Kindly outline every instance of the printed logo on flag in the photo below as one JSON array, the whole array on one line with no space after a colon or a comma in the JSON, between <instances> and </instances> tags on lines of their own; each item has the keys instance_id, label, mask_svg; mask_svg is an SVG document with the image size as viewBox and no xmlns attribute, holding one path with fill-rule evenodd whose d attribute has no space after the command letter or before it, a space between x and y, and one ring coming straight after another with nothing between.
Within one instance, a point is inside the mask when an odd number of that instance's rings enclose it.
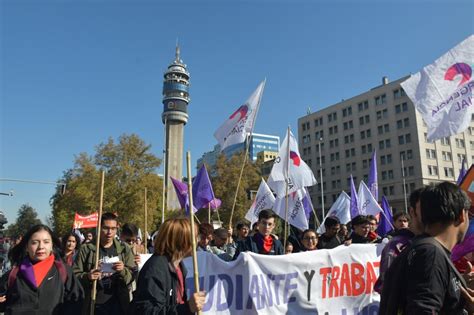
<instances>
[{"instance_id":1,"label":"printed logo on flag","mask_svg":"<svg viewBox=\"0 0 474 315\"><path fill-rule=\"evenodd\" d=\"M293 162L293 165L298 166L300 166L301 160L299 156L296 152L292 151L290 151L290 158Z\"/></svg>"},{"instance_id":2,"label":"printed logo on flag","mask_svg":"<svg viewBox=\"0 0 474 315\"><path fill-rule=\"evenodd\" d=\"M241 106L229 117L229 119L233 119L237 114L240 114L240 116L238 120L237 121L239 122L246 117L249 113L249 107L245 104Z\"/></svg>"},{"instance_id":3,"label":"printed logo on flag","mask_svg":"<svg viewBox=\"0 0 474 315\"><path fill-rule=\"evenodd\" d=\"M472 69L468 64L464 63L457 63L453 65L446 71L444 79L449 81L453 81L456 76L461 75L462 75L462 79L458 86L462 85L466 82L470 80L472 73Z\"/></svg>"}]
</instances>

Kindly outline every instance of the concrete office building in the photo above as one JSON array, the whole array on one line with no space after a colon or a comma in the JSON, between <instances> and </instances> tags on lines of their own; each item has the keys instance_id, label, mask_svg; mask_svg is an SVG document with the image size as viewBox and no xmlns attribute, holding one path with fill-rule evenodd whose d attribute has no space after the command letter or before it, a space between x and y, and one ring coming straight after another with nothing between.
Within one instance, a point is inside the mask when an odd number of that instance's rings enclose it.
<instances>
[{"instance_id":1,"label":"concrete office building","mask_svg":"<svg viewBox=\"0 0 474 315\"><path fill-rule=\"evenodd\" d=\"M301 156L311 168L319 182L322 164L324 203L326 213L342 189L350 193L349 182L351 173L357 186L362 179L367 183L373 149L377 152L379 199L385 194L394 211L405 210L405 195L407 200L411 192L419 187L444 181L456 182L465 157L468 165L474 162L474 124L462 133L430 143L426 140L427 128L420 115L399 84L408 78L408 76L389 83L388 79L384 77L381 85L361 94L298 119L298 137ZM311 187L310 192L315 208L322 211L321 184Z\"/></svg>"}]
</instances>

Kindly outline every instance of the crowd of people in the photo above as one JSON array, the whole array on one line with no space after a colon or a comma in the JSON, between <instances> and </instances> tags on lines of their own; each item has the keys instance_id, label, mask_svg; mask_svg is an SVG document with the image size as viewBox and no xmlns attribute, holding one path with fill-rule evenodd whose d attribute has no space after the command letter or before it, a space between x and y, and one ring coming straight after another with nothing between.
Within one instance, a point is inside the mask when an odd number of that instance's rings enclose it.
<instances>
[{"instance_id":1,"label":"crowd of people","mask_svg":"<svg viewBox=\"0 0 474 315\"><path fill-rule=\"evenodd\" d=\"M192 314L202 309L205 301L205 292L197 292L187 297L185 280L187 272L182 259L191 255L193 242L190 223L187 218L168 219L161 226L150 244L142 243L137 227L129 222L120 226L116 214L104 213L101 218L98 250L92 232L87 232L83 239L75 232L68 233L59 239L47 225L35 225L9 250L8 258L11 268L0 278L0 311L9 314L90 314L93 306L94 314ZM380 314L470 314L474 312L474 274L469 260L465 261L462 275L450 260L450 252L455 245L462 241L469 225L470 200L458 186L445 182L437 185L421 188L411 194L409 212L395 213L393 217L394 229L386 235L377 235L378 217L361 215L355 217L347 224L342 224L337 217L327 217L320 232L313 229L302 231L292 228L287 238L274 234L278 216L270 210L260 210L257 222L251 226L245 222L239 222L234 229L216 228L209 223L198 224L196 231L197 250L211 253L224 261L235 261L243 251L266 255L281 255L335 248L355 244L386 243L381 255L380 274L374 289L381 294ZM153 254L139 271L140 255L148 252ZM96 269L96 254L100 263ZM95 282L97 294L92 294Z\"/></svg>"}]
</instances>

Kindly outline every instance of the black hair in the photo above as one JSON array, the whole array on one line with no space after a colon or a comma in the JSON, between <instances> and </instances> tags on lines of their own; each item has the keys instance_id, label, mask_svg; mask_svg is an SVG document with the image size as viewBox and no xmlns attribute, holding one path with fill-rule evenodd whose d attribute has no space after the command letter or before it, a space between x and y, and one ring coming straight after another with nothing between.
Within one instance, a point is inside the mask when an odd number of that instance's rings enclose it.
<instances>
[{"instance_id":1,"label":"black hair","mask_svg":"<svg viewBox=\"0 0 474 315\"><path fill-rule=\"evenodd\" d=\"M248 223L244 222L239 222L236 226L237 230L241 230L244 227L246 227L250 229L250 225Z\"/></svg>"},{"instance_id":2,"label":"black hair","mask_svg":"<svg viewBox=\"0 0 474 315\"><path fill-rule=\"evenodd\" d=\"M305 230L304 230L302 234L301 239L303 239L305 235L306 234L311 232L315 234L318 239L319 239L318 235L314 229L307 229Z\"/></svg>"},{"instance_id":3,"label":"black hair","mask_svg":"<svg viewBox=\"0 0 474 315\"><path fill-rule=\"evenodd\" d=\"M377 218L373 215L368 215L366 216L369 221L373 221L374 219L378 224L378 222Z\"/></svg>"},{"instance_id":4,"label":"black hair","mask_svg":"<svg viewBox=\"0 0 474 315\"><path fill-rule=\"evenodd\" d=\"M273 218L275 219L277 217L275 213L273 211L266 209L260 211L258 217L258 221L261 221L263 219L269 219Z\"/></svg>"},{"instance_id":5,"label":"black hair","mask_svg":"<svg viewBox=\"0 0 474 315\"><path fill-rule=\"evenodd\" d=\"M211 224L204 222L200 224L199 225L199 234L207 236L213 234L214 230L213 226Z\"/></svg>"},{"instance_id":6,"label":"black hair","mask_svg":"<svg viewBox=\"0 0 474 315\"><path fill-rule=\"evenodd\" d=\"M215 230L214 231L214 236L215 236L222 239L227 239L228 237L228 231L224 228L219 228Z\"/></svg>"},{"instance_id":7,"label":"black hair","mask_svg":"<svg viewBox=\"0 0 474 315\"><path fill-rule=\"evenodd\" d=\"M72 236L75 238L76 242L76 246L75 250L78 251L80 248L81 241L78 235L72 232L69 232L62 236L61 241L62 249L63 253L65 252L67 244L67 241L70 236Z\"/></svg>"},{"instance_id":8,"label":"black hair","mask_svg":"<svg viewBox=\"0 0 474 315\"><path fill-rule=\"evenodd\" d=\"M420 196L421 216L423 224L427 225L437 223L449 224L460 218L463 214L463 210L469 210L471 205L471 201L465 192L460 189L457 185L449 182L443 182L435 186L431 186L424 189Z\"/></svg>"},{"instance_id":9,"label":"black hair","mask_svg":"<svg viewBox=\"0 0 474 315\"><path fill-rule=\"evenodd\" d=\"M351 220L351 223L352 227L360 225L370 224L370 222L366 215L359 215L355 217Z\"/></svg>"},{"instance_id":10,"label":"black hair","mask_svg":"<svg viewBox=\"0 0 474 315\"><path fill-rule=\"evenodd\" d=\"M12 265L19 265L28 255L26 251L28 243L34 233L41 231L45 231L49 233L51 237L52 241L52 254L54 254L56 258L61 258L61 245L60 241L53 232L48 226L42 224L38 224L30 228L19 243L10 249L8 256L9 260L11 261Z\"/></svg>"},{"instance_id":11,"label":"black hair","mask_svg":"<svg viewBox=\"0 0 474 315\"><path fill-rule=\"evenodd\" d=\"M136 225L129 223L127 223L123 225L121 230L121 234L129 236L132 236L137 237L138 235L138 229Z\"/></svg>"},{"instance_id":12,"label":"black hair","mask_svg":"<svg viewBox=\"0 0 474 315\"><path fill-rule=\"evenodd\" d=\"M416 205L420 199L422 193L425 188L424 186L423 188L419 188L415 190L410 194L409 199L409 204L411 208L416 209Z\"/></svg>"},{"instance_id":13,"label":"black hair","mask_svg":"<svg viewBox=\"0 0 474 315\"><path fill-rule=\"evenodd\" d=\"M104 221L113 220L117 222L118 224L118 219L117 215L114 215L116 214L109 212L105 212L107 213L103 213L101 217L101 222L103 223Z\"/></svg>"},{"instance_id":14,"label":"black hair","mask_svg":"<svg viewBox=\"0 0 474 315\"><path fill-rule=\"evenodd\" d=\"M324 222L324 225L326 229L328 229L336 225L341 224L339 219L337 217L333 216L329 216L328 218L327 216Z\"/></svg>"},{"instance_id":15,"label":"black hair","mask_svg":"<svg viewBox=\"0 0 474 315\"><path fill-rule=\"evenodd\" d=\"M393 221L399 220L398 219L398 218L403 217L404 217L409 221L411 220L410 215L402 211L398 211L400 212L396 212L393 216Z\"/></svg>"}]
</instances>

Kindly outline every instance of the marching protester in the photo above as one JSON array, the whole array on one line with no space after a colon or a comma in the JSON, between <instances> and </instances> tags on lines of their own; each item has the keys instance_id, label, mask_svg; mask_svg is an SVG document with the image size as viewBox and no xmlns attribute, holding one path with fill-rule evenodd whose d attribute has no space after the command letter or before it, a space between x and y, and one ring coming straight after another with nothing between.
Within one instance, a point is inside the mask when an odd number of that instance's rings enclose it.
<instances>
[{"instance_id":1,"label":"marching protester","mask_svg":"<svg viewBox=\"0 0 474 315\"><path fill-rule=\"evenodd\" d=\"M317 249L331 249L336 247L342 244L343 242L339 236L338 233L340 229L341 224L338 218L333 216L330 216L325 219L324 223L325 231L319 238L317 245Z\"/></svg>"},{"instance_id":2,"label":"marching protester","mask_svg":"<svg viewBox=\"0 0 474 315\"><path fill-rule=\"evenodd\" d=\"M240 252L250 251L256 253L270 255L284 255L284 250L281 242L272 235L273 229L275 228L275 224L276 214L269 210L262 210L259 214L257 225L259 231L252 236L248 236L244 241L237 242L237 250L234 259L238 256Z\"/></svg>"},{"instance_id":3,"label":"marching protester","mask_svg":"<svg viewBox=\"0 0 474 315\"><path fill-rule=\"evenodd\" d=\"M128 244L134 256L134 260L137 266L138 265L140 264L140 254L145 254L146 252L145 248L142 244L138 244L138 229L135 225L130 223L127 223L122 226L120 236L120 240L125 243Z\"/></svg>"},{"instance_id":4,"label":"marching protester","mask_svg":"<svg viewBox=\"0 0 474 315\"><path fill-rule=\"evenodd\" d=\"M213 235L214 229L212 225L208 223L204 222L200 224L199 225L199 230L198 228L199 233L198 244L198 250L203 251L210 251L210 244L213 239Z\"/></svg>"},{"instance_id":5,"label":"marching protester","mask_svg":"<svg viewBox=\"0 0 474 315\"><path fill-rule=\"evenodd\" d=\"M216 255L220 258L225 261L231 261L235 254L236 250L236 246L234 242L232 242L232 238L229 234L228 230L224 228L219 228L214 231L213 236L213 240L210 247L210 252Z\"/></svg>"},{"instance_id":6,"label":"marching protester","mask_svg":"<svg viewBox=\"0 0 474 315\"><path fill-rule=\"evenodd\" d=\"M316 233L313 229L308 229L303 232L302 237L302 242L301 242L303 246L302 251L312 251L317 249L318 239L318 237Z\"/></svg>"},{"instance_id":7,"label":"marching protester","mask_svg":"<svg viewBox=\"0 0 474 315\"><path fill-rule=\"evenodd\" d=\"M359 215L355 217L354 217L351 222L352 228L353 230L350 236L351 243L355 244L360 243L369 243L371 242L369 238L368 239L368 235L370 231L370 222L366 215Z\"/></svg>"},{"instance_id":8,"label":"marching protester","mask_svg":"<svg viewBox=\"0 0 474 315\"><path fill-rule=\"evenodd\" d=\"M71 268L63 262L60 255L61 251L60 243L49 227L40 224L32 227L15 247L11 248L8 256L14 267L0 278L0 312L7 314L52 314L56 315L65 314L79 314L84 297L82 286L73 273Z\"/></svg>"},{"instance_id":9,"label":"marching protester","mask_svg":"<svg viewBox=\"0 0 474 315\"><path fill-rule=\"evenodd\" d=\"M75 259L80 247L80 239L78 235L72 232L70 232L63 236L61 240L62 240L62 248L64 255L64 259L67 264L67 265L72 267Z\"/></svg>"},{"instance_id":10,"label":"marching protester","mask_svg":"<svg viewBox=\"0 0 474 315\"><path fill-rule=\"evenodd\" d=\"M186 257L192 255L192 247L191 228L189 220L185 218L168 219L161 226L155 244L154 254L148 259L139 274L138 283L130 309L130 314L144 315L153 314L155 315L192 314L202 309L205 299L205 292L198 292L193 294L188 301L186 294L186 277L187 271L182 261Z\"/></svg>"},{"instance_id":11,"label":"marching protester","mask_svg":"<svg viewBox=\"0 0 474 315\"><path fill-rule=\"evenodd\" d=\"M126 314L130 300L128 287L133 282L132 271L135 265L134 257L129 246L116 238L118 226L118 220L116 215L112 213L104 213L101 218L100 243L99 253L100 265L99 269L94 269L95 265L95 256L97 252L95 244L89 243L82 246L76 259L73 269L76 275L81 281L85 290L86 298L83 308L83 314L88 314L91 301L91 289L93 280L97 280L97 292L95 308L95 314Z\"/></svg>"},{"instance_id":12,"label":"marching protester","mask_svg":"<svg viewBox=\"0 0 474 315\"><path fill-rule=\"evenodd\" d=\"M467 195L456 185L446 181L435 186L426 187L421 193L420 198L421 217L426 234L414 239L412 243L394 261L386 272L381 298L380 309L380 314L465 314L465 310L471 315L474 311L474 291L466 287L466 282L453 265L450 258L450 252L455 245L463 240L469 224L468 209L470 209L470 201Z\"/></svg>"},{"instance_id":13,"label":"marching protester","mask_svg":"<svg viewBox=\"0 0 474 315\"><path fill-rule=\"evenodd\" d=\"M393 215L394 226L395 230L394 232L396 232L396 231L408 228L410 223L410 215L402 211L399 211ZM413 209L413 205L409 205L412 207ZM418 195L419 193L421 191L418 191Z\"/></svg>"},{"instance_id":14,"label":"marching protester","mask_svg":"<svg viewBox=\"0 0 474 315\"><path fill-rule=\"evenodd\" d=\"M87 232L85 238L84 243L90 243L92 242L94 237L92 232Z\"/></svg>"},{"instance_id":15,"label":"marching protester","mask_svg":"<svg viewBox=\"0 0 474 315\"><path fill-rule=\"evenodd\" d=\"M337 234L337 235L341 241L342 242L343 242L348 238L349 232L348 226L345 224L340 224L340 228L338 233Z\"/></svg>"},{"instance_id":16,"label":"marching protester","mask_svg":"<svg viewBox=\"0 0 474 315\"><path fill-rule=\"evenodd\" d=\"M293 253L294 248L292 243L290 242L289 241L286 245L285 250L285 254L289 254Z\"/></svg>"},{"instance_id":17,"label":"marching protester","mask_svg":"<svg viewBox=\"0 0 474 315\"><path fill-rule=\"evenodd\" d=\"M376 231L378 226L378 222L376 217L373 215L367 215L367 219L369 220L370 228L370 230L367 236L367 237L371 243L376 243L381 242L382 238L378 235Z\"/></svg>"},{"instance_id":18,"label":"marching protester","mask_svg":"<svg viewBox=\"0 0 474 315\"><path fill-rule=\"evenodd\" d=\"M410 244L414 237L423 233L423 224L421 221L420 197L423 187L412 192L409 198L409 215L402 213L402 215L398 214L397 218L408 218L410 215L413 219L408 227L403 229L404 224L399 224L399 229L392 234L392 238L385 246L382 252L379 271L379 277L374 286L374 290L382 294L383 283L385 274L390 265L406 246ZM397 220L400 221L404 222L404 220Z\"/></svg>"},{"instance_id":19,"label":"marching protester","mask_svg":"<svg viewBox=\"0 0 474 315\"><path fill-rule=\"evenodd\" d=\"M249 235L250 229L250 225L247 223L243 222L239 222L236 227L237 231L237 236L236 241L241 241L248 237Z\"/></svg>"}]
</instances>

